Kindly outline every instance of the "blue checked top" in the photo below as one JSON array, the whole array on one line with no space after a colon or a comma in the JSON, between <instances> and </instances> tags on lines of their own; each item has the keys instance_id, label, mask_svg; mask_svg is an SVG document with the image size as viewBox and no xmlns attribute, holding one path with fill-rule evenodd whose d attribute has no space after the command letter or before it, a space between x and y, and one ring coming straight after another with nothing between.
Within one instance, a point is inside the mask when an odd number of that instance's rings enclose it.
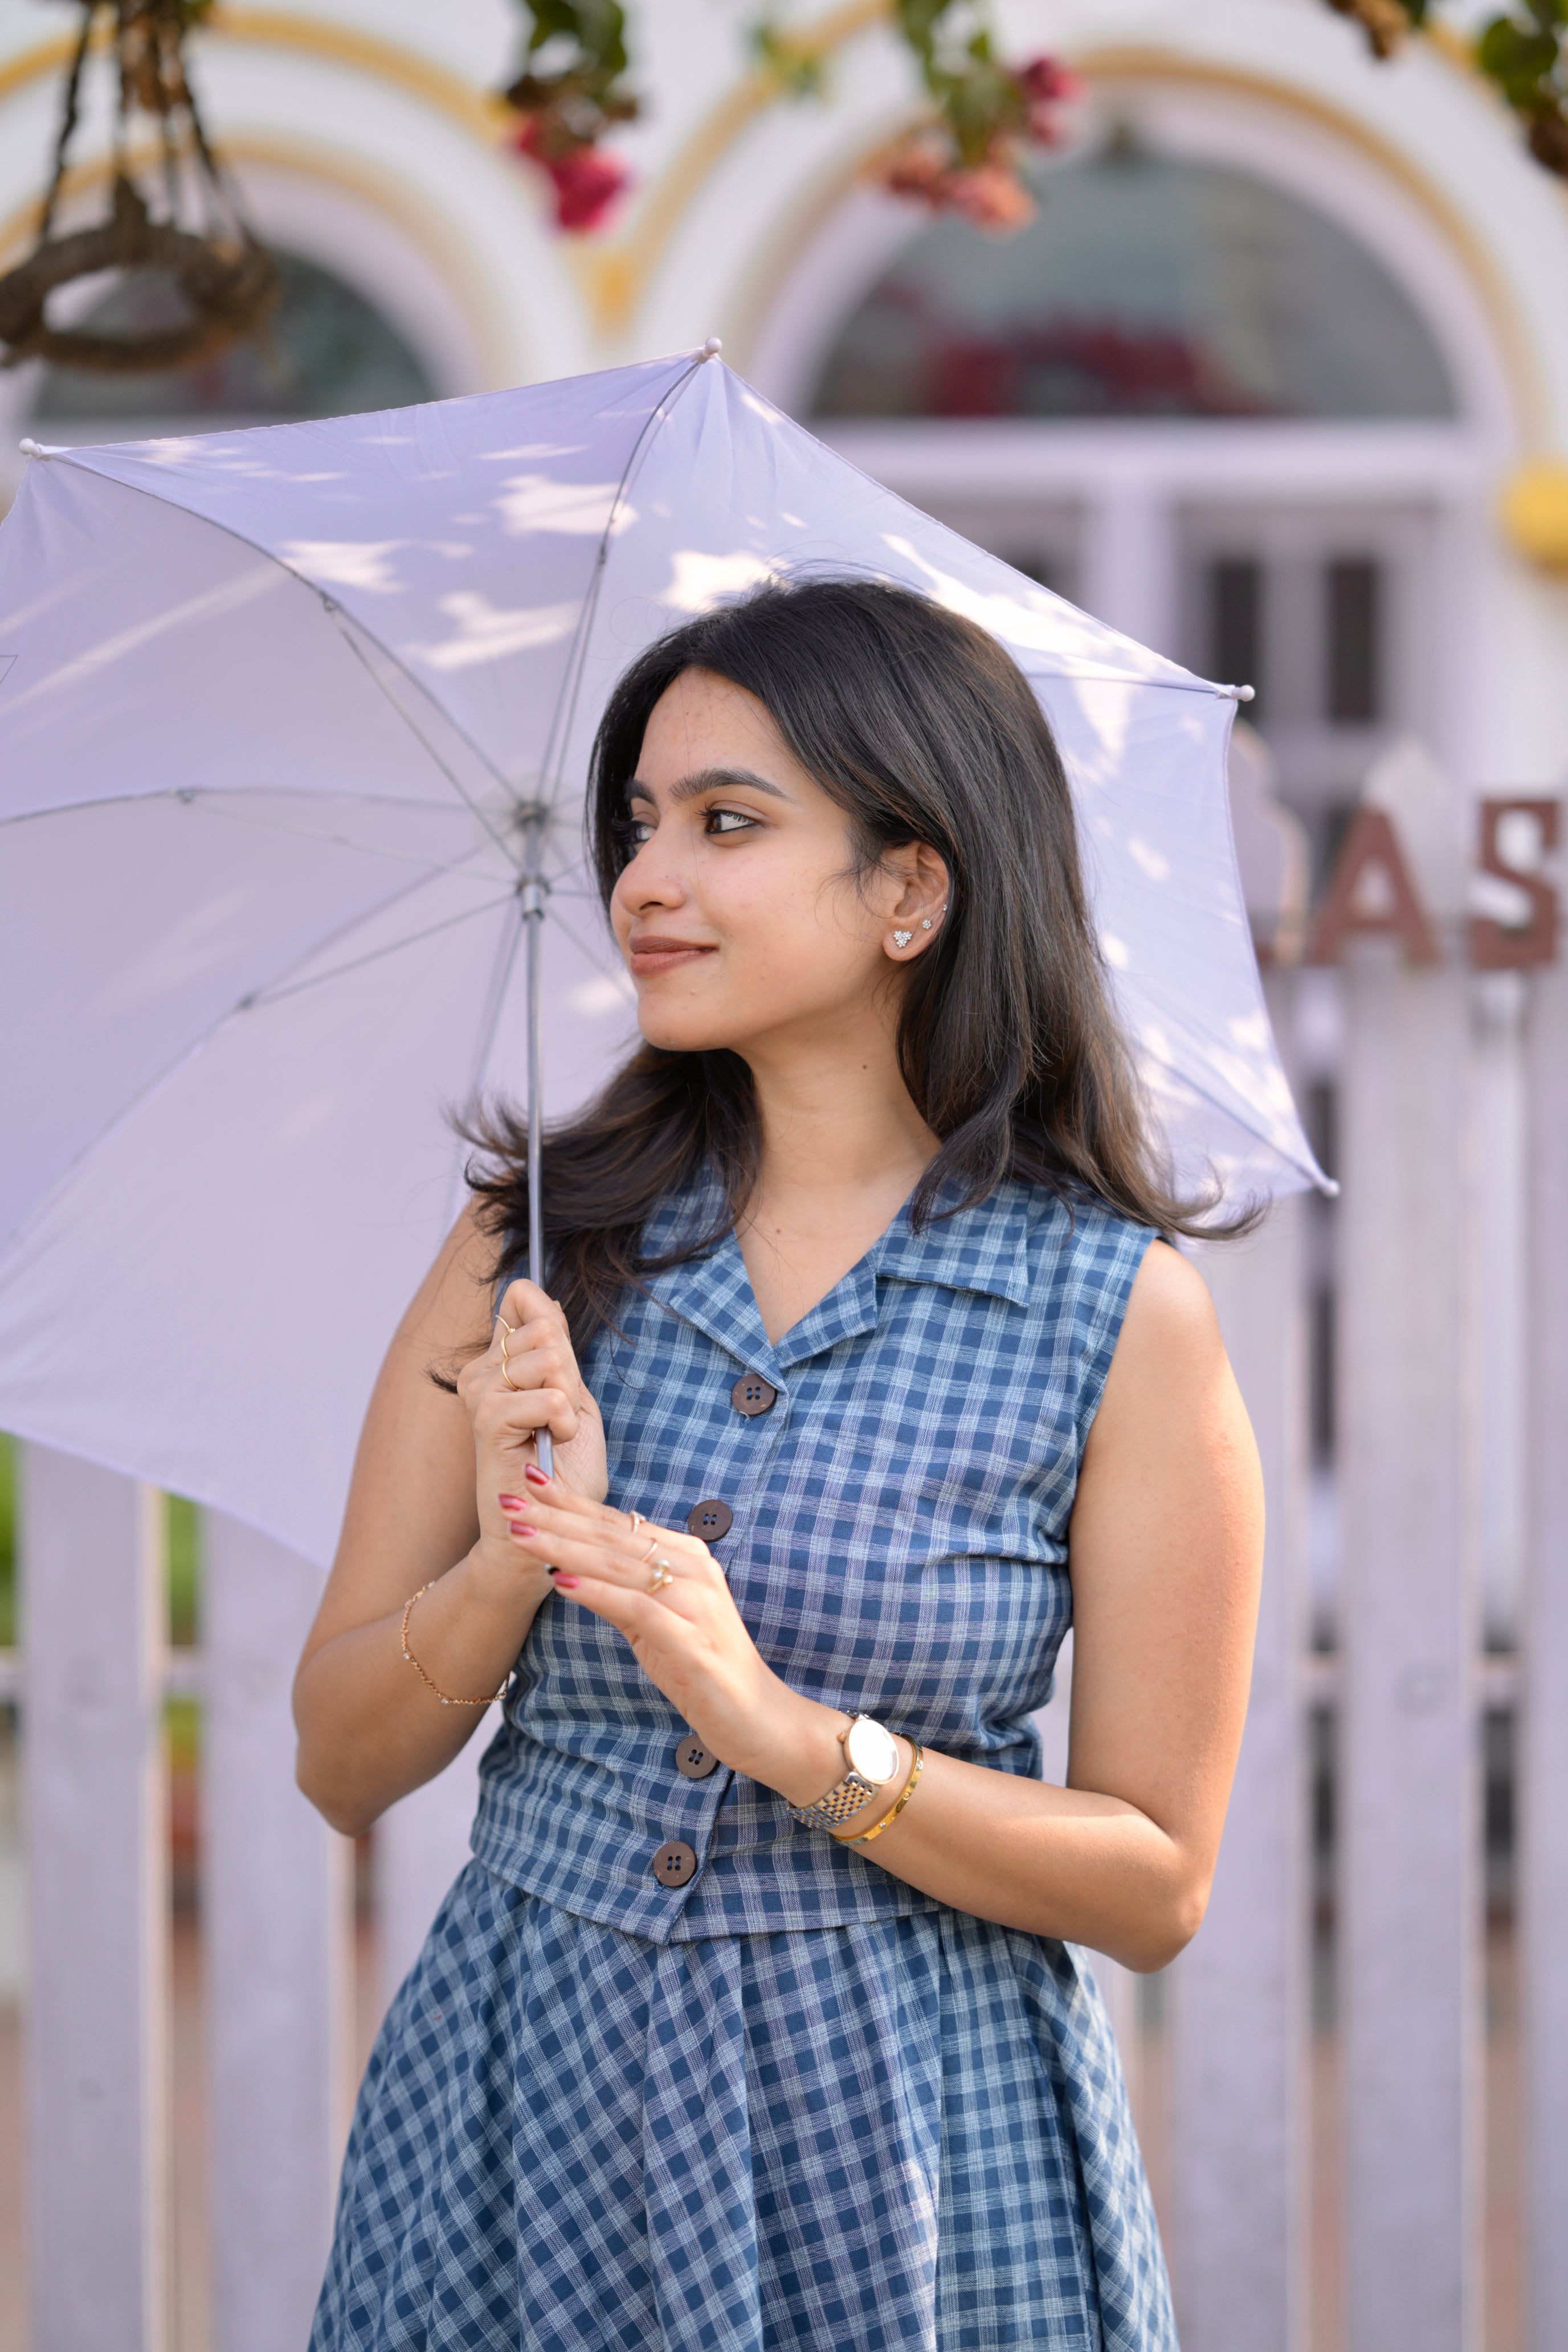
<instances>
[{"instance_id":1,"label":"blue checked top","mask_svg":"<svg viewBox=\"0 0 1568 2352\"><path fill-rule=\"evenodd\" d=\"M1057 1651L1072 1617L1066 1542L1080 1460L1150 1230L1089 1202L1069 1208L1040 1189L1006 1182L983 1202L915 1232L903 1211L863 1259L777 1344L768 1341L736 1241L659 1276L623 1302L619 1333L597 1336L582 1366L606 1424L611 1501L677 1528L705 1500L725 1501L734 1524L714 1549L759 1652L789 1685L849 1715L864 1712L941 1751L1012 1773L1038 1776L1041 1749L1030 1716L1047 1701ZM548 1601L532 1626L482 1769L473 1853L500 1877L566 1911L658 1943L838 1925L942 1907L858 1853L794 1822L780 1795L722 1767L696 1780L678 1771L674 1752L689 1730L614 1629L587 1612ZM646 1234L649 1257L712 1219L717 1197L705 1189L665 1202ZM660 1884L652 1859L669 1840L690 1846L699 1867L682 1885ZM769 1410L742 1414L731 1392L746 1372L777 1391Z\"/></svg>"}]
</instances>

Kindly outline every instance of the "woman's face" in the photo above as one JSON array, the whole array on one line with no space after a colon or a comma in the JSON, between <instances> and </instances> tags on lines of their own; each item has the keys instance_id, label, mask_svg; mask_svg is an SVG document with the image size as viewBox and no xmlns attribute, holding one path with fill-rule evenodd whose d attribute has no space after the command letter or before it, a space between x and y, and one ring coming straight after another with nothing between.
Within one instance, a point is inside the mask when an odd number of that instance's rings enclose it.
<instances>
[{"instance_id":1,"label":"woman's face","mask_svg":"<svg viewBox=\"0 0 1568 2352\"><path fill-rule=\"evenodd\" d=\"M627 802L636 851L616 882L610 907L614 929L637 991L640 1028L650 1044L676 1052L755 1045L785 1031L805 1032L886 1005L896 968L933 940L946 878L940 858L918 845L891 852L880 869L858 883L847 817L791 754L762 702L716 674L695 669L681 674L654 707ZM895 925L910 932L904 949L891 941Z\"/></svg>"}]
</instances>

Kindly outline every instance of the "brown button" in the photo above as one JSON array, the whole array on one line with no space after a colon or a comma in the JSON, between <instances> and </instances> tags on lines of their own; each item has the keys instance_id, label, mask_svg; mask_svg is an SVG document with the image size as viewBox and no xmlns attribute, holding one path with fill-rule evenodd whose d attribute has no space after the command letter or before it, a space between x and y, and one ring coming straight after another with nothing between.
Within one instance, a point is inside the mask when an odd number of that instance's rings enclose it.
<instances>
[{"instance_id":1,"label":"brown button","mask_svg":"<svg viewBox=\"0 0 1568 2352\"><path fill-rule=\"evenodd\" d=\"M689 1515L687 1524L689 1534L706 1542L716 1541L728 1534L733 1524L733 1515L729 1506L721 1499L713 1498L698 1504Z\"/></svg>"},{"instance_id":2,"label":"brown button","mask_svg":"<svg viewBox=\"0 0 1568 2352\"><path fill-rule=\"evenodd\" d=\"M670 1841L662 1845L654 1855L651 1867L659 1883L671 1888L685 1885L696 1874L699 1866L697 1854L690 1845L681 1841Z\"/></svg>"},{"instance_id":3,"label":"brown button","mask_svg":"<svg viewBox=\"0 0 1568 2352\"><path fill-rule=\"evenodd\" d=\"M689 1735L677 1745L674 1757L677 1768L683 1776L693 1780L704 1779L715 1769L719 1759L712 1752L707 1749L694 1735Z\"/></svg>"},{"instance_id":4,"label":"brown button","mask_svg":"<svg viewBox=\"0 0 1568 2352\"><path fill-rule=\"evenodd\" d=\"M735 1382L731 1390L731 1401L737 1411L746 1417L756 1417L768 1412L775 1402L778 1393L775 1388L761 1376L754 1373L747 1373Z\"/></svg>"}]
</instances>

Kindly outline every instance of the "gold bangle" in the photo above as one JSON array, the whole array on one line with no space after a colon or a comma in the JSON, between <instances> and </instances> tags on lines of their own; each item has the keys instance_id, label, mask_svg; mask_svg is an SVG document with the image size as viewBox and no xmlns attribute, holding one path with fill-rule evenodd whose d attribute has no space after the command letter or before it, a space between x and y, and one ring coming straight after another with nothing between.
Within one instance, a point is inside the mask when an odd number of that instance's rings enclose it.
<instances>
[{"instance_id":1,"label":"gold bangle","mask_svg":"<svg viewBox=\"0 0 1568 2352\"><path fill-rule=\"evenodd\" d=\"M504 1697L510 1678L510 1674L496 1693L480 1698L453 1697L441 1691L409 1649L407 1641L409 1621L413 1606L430 1588L428 1582L409 1597L404 1607L401 1637L403 1657L414 1667L426 1685L444 1706L453 1706L484 1707Z\"/></svg>"},{"instance_id":2,"label":"gold bangle","mask_svg":"<svg viewBox=\"0 0 1568 2352\"><path fill-rule=\"evenodd\" d=\"M909 1777L896 1803L870 1830L854 1838L836 1837L835 1842L846 1846L860 1845L872 1841L895 1822L913 1793L921 1775L924 1754L919 1742L911 1739L910 1743L913 1752L913 1761Z\"/></svg>"}]
</instances>

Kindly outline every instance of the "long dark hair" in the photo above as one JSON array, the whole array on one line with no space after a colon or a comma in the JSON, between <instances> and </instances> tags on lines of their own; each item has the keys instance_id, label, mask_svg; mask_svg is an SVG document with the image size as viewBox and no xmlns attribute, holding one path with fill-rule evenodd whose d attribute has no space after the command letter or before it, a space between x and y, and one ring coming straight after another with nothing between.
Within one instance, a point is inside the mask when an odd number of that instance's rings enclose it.
<instances>
[{"instance_id":1,"label":"long dark hair","mask_svg":"<svg viewBox=\"0 0 1568 2352\"><path fill-rule=\"evenodd\" d=\"M822 579L766 588L693 621L647 648L617 683L593 750L587 823L589 850L605 906L631 852L626 797L655 704L683 671L700 667L748 690L766 708L790 751L847 815L858 873L868 875L892 847L923 842L945 860L951 881L947 915L931 947L909 967L897 1032L900 1069L913 1102L941 1144L910 1204L915 1225L982 1201L1006 1177L1049 1188L1068 1201L1097 1201L1165 1233L1193 1234L1214 1203L1179 1200L1161 1167L1110 1000L1082 881L1069 789L1050 729L1026 680L1000 644L983 629L909 591L868 580ZM747 1210L758 1175L761 1139L751 1071L733 1051L671 1052L643 1044L592 1105L546 1137L542 1210L552 1290L566 1311L578 1349L615 1318L617 1301L642 1277L712 1247ZM466 1130L483 1154L468 1176L502 1267L514 1271L527 1248L526 1133L517 1114L500 1109ZM707 1169L717 1178L726 1203L717 1223L658 1259L642 1255L643 1231L658 1202Z\"/></svg>"}]
</instances>

